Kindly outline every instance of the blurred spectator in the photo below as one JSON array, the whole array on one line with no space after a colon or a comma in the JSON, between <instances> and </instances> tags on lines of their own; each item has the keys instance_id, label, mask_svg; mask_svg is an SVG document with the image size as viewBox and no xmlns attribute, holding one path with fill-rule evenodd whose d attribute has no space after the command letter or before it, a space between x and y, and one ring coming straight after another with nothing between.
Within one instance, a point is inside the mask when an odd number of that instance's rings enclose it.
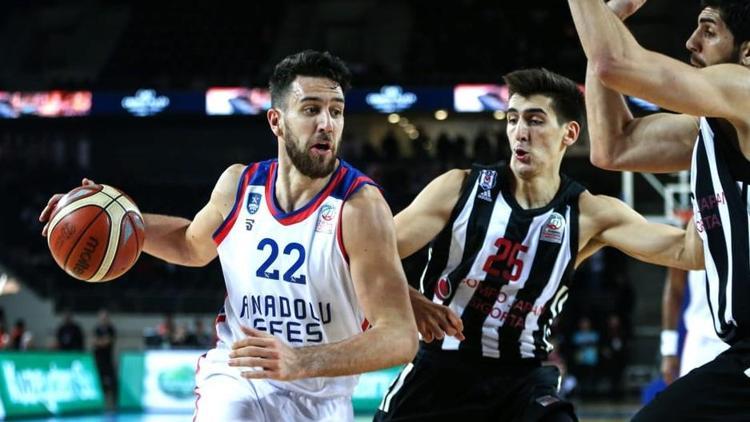
<instances>
[{"instance_id":1,"label":"blurred spectator","mask_svg":"<svg viewBox=\"0 0 750 422\"><path fill-rule=\"evenodd\" d=\"M577 331L573 334L571 344L574 351L573 355L574 363L573 371L576 375L580 382L580 392L582 396L591 396L595 391L596 368L599 362L599 343L600 337L599 333L593 330L589 317L582 317L579 321Z\"/></svg>"},{"instance_id":2,"label":"blurred spectator","mask_svg":"<svg viewBox=\"0 0 750 422\"><path fill-rule=\"evenodd\" d=\"M194 322L194 329L187 336L185 343L186 346L195 347L201 349L207 349L211 347L213 342L213 335L205 330L205 327L203 322L200 318L196 318Z\"/></svg>"},{"instance_id":3,"label":"blurred spectator","mask_svg":"<svg viewBox=\"0 0 750 422\"><path fill-rule=\"evenodd\" d=\"M114 403L116 395L116 374L113 359L113 350L116 337L116 331L109 318L107 310L101 309L98 314L98 321L94 329L94 341L93 345L95 361L99 372L103 388L109 399L109 403Z\"/></svg>"},{"instance_id":4,"label":"blurred spectator","mask_svg":"<svg viewBox=\"0 0 750 422\"><path fill-rule=\"evenodd\" d=\"M607 323L606 328L602 337L601 358L602 375L608 380L608 385L609 389L608 396L613 399L618 399L622 398L622 380L624 371L627 361L627 351L628 337L624 330L620 317L614 314L610 314L607 319Z\"/></svg>"},{"instance_id":5,"label":"blurred spectator","mask_svg":"<svg viewBox=\"0 0 750 422\"><path fill-rule=\"evenodd\" d=\"M24 319L18 319L15 324L10 336L9 348L13 350L29 350L32 346L33 336L30 331L26 330L25 323Z\"/></svg>"},{"instance_id":6,"label":"blurred spectator","mask_svg":"<svg viewBox=\"0 0 750 422\"><path fill-rule=\"evenodd\" d=\"M65 311L62 325L58 328L56 336L56 348L65 351L84 351L84 334L79 324L74 321L70 311Z\"/></svg>"}]
</instances>

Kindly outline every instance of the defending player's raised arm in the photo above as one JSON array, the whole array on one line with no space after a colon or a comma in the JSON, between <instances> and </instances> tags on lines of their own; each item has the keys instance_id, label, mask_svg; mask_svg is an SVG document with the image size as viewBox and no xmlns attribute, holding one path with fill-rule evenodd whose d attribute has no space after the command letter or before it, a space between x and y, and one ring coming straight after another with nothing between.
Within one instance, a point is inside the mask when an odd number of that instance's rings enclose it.
<instances>
[{"instance_id":1,"label":"defending player's raised arm","mask_svg":"<svg viewBox=\"0 0 750 422\"><path fill-rule=\"evenodd\" d=\"M590 141L590 157L592 164L603 169L648 172L672 172L689 168L693 146L699 130L697 117L679 114L659 113L640 118L634 118L622 95L604 86L595 74L590 61L587 67L585 94Z\"/></svg>"},{"instance_id":2,"label":"defending player's raised arm","mask_svg":"<svg viewBox=\"0 0 750 422\"><path fill-rule=\"evenodd\" d=\"M217 256L216 246L213 241L212 235L230 212L235 200L239 180L244 169L244 165L236 164L226 169L220 177L211 194L210 200L195 216L192 221L185 218L154 214L143 214L146 230L146 240L144 246L144 251L156 257L172 263L188 266L205 266Z\"/></svg>"},{"instance_id":3,"label":"defending player's raised arm","mask_svg":"<svg viewBox=\"0 0 750 422\"><path fill-rule=\"evenodd\" d=\"M747 69L737 64L722 64L699 69L661 54L644 49L615 14L601 0L569 0L570 9L585 52L598 78L608 87L622 93L645 99L669 110L695 116L722 117L734 123L744 122L750 107L750 80L747 76Z\"/></svg>"},{"instance_id":4,"label":"defending player's raised arm","mask_svg":"<svg viewBox=\"0 0 750 422\"><path fill-rule=\"evenodd\" d=\"M438 176L421 191L408 207L397 214L394 219L395 223L399 257L403 258L408 257L429 243L445 226L450 219L451 213L459 198L461 190L468 175L468 170L455 169Z\"/></svg>"},{"instance_id":5,"label":"defending player's raised arm","mask_svg":"<svg viewBox=\"0 0 750 422\"><path fill-rule=\"evenodd\" d=\"M623 170L653 172L670 172L689 168L693 144L698 132L698 119L690 116L661 113L642 118L634 118L623 95L604 86L597 76L593 62L589 61L587 65L585 97L590 138L590 159L595 166L610 170ZM622 20L630 16L644 4L646 0L609 0L606 5Z\"/></svg>"},{"instance_id":6,"label":"defending player's raised arm","mask_svg":"<svg viewBox=\"0 0 750 422\"><path fill-rule=\"evenodd\" d=\"M635 258L645 262L689 270L700 269L704 266L702 245L692 221L686 230L664 224L650 223L642 216L619 200L615 198L583 192L579 202L581 212L580 229L581 249L586 251L586 245L591 243L614 247ZM579 261L586 258L579 253Z\"/></svg>"}]
</instances>

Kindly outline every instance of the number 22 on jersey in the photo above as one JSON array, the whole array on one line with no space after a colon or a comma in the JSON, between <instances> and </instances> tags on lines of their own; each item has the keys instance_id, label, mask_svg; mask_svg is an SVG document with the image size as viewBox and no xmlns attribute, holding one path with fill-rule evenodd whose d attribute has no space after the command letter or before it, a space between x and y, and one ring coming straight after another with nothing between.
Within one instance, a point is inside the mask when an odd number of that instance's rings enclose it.
<instances>
[{"instance_id":1,"label":"number 22 on jersey","mask_svg":"<svg viewBox=\"0 0 750 422\"><path fill-rule=\"evenodd\" d=\"M259 243L257 249L260 251L266 251L270 249L270 253L265 260L256 271L256 276L267 279L274 280L279 280L280 272L278 268L274 265L279 255L279 245L273 239L267 238L263 238ZM296 255L296 260L283 274L282 281L298 284L306 284L306 277L304 274L294 275L304 264L306 253L304 246L295 242L291 242L285 246L282 253L288 256Z\"/></svg>"}]
</instances>

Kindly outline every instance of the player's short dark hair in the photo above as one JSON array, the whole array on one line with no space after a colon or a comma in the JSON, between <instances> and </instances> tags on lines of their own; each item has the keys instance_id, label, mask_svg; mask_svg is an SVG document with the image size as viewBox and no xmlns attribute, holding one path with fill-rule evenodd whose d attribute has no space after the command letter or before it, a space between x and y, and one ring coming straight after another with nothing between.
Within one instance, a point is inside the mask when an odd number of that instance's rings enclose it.
<instances>
[{"instance_id":1,"label":"player's short dark hair","mask_svg":"<svg viewBox=\"0 0 750 422\"><path fill-rule=\"evenodd\" d=\"M742 43L746 41L750 41L750 1L746 0L701 0L701 8L710 7L718 10L722 19L734 37L735 45L737 47Z\"/></svg>"},{"instance_id":2,"label":"player's short dark hair","mask_svg":"<svg viewBox=\"0 0 750 422\"><path fill-rule=\"evenodd\" d=\"M563 76L542 68L519 70L506 74L503 78L509 89L509 98L515 94L520 95L527 98L534 95L543 95L552 99L552 106L557 116L559 124L572 121L578 122L583 129L585 122L585 104L583 95L575 82Z\"/></svg>"},{"instance_id":3,"label":"player's short dark hair","mask_svg":"<svg viewBox=\"0 0 750 422\"><path fill-rule=\"evenodd\" d=\"M339 84L344 92L350 88L351 73L344 62L339 58L329 53L311 50L306 50L301 52L287 56L276 65L271 76L269 85L272 99L272 106L277 107L282 106L289 88L297 76L323 77L331 80Z\"/></svg>"}]
</instances>

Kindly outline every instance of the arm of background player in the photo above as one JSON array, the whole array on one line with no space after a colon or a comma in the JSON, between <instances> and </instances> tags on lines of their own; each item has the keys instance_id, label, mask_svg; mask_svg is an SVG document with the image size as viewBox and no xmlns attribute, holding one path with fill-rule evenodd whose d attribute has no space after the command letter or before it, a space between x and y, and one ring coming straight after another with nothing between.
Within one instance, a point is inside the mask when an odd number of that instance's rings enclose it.
<instances>
[{"instance_id":1,"label":"arm of background player","mask_svg":"<svg viewBox=\"0 0 750 422\"><path fill-rule=\"evenodd\" d=\"M573 18L584 50L597 76L605 86L621 93L638 97L656 104L666 109L694 116L723 117L736 125L745 120L750 107L750 80L747 69L737 64L721 64L699 69L666 56L647 50L640 46L626 27L601 0L568 0Z\"/></svg>"},{"instance_id":2,"label":"arm of background player","mask_svg":"<svg viewBox=\"0 0 750 422\"><path fill-rule=\"evenodd\" d=\"M662 301L662 330L673 331L677 331L678 322L684 294L687 272L683 270L672 268L667 268L667 275L664 286ZM662 355L661 372L664 380L667 384L671 384L679 375L679 358L675 355Z\"/></svg>"},{"instance_id":3,"label":"arm of background player","mask_svg":"<svg viewBox=\"0 0 750 422\"><path fill-rule=\"evenodd\" d=\"M702 269L704 265L702 245L692 221L685 230L664 224L650 223L642 216L618 199L601 195L593 195L585 191L581 196L579 203L581 212L581 229L582 249L586 249L586 244L592 242L616 248L636 259L654 264L685 269Z\"/></svg>"},{"instance_id":4,"label":"arm of background player","mask_svg":"<svg viewBox=\"0 0 750 422\"><path fill-rule=\"evenodd\" d=\"M408 207L394 217L399 255L403 258L411 255L429 243L443 229L450 219L451 213L457 202L468 174L467 170L451 170L438 177L431 182L422 190ZM419 291L413 287L409 286L409 293L419 332L425 342L430 342L436 339L442 339L445 335L454 336L459 340L463 340L463 323L456 313L446 306L432 302Z\"/></svg>"},{"instance_id":5,"label":"arm of background player","mask_svg":"<svg viewBox=\"0 0 750 422\"><path fill-rule=\"evenodd\" d=\"M212 192L210 200L195 216L192 221L185 218L154 214L143 214L146 230L146 240L144 246L144 251L156 257L172 263L188 266L205 266L217 256L216 246L212 237L215 230L219 227L231 210L234 203L238 184L244 165L236 164L226 169L219 179Z\"/></svg>"}]
</instances>

